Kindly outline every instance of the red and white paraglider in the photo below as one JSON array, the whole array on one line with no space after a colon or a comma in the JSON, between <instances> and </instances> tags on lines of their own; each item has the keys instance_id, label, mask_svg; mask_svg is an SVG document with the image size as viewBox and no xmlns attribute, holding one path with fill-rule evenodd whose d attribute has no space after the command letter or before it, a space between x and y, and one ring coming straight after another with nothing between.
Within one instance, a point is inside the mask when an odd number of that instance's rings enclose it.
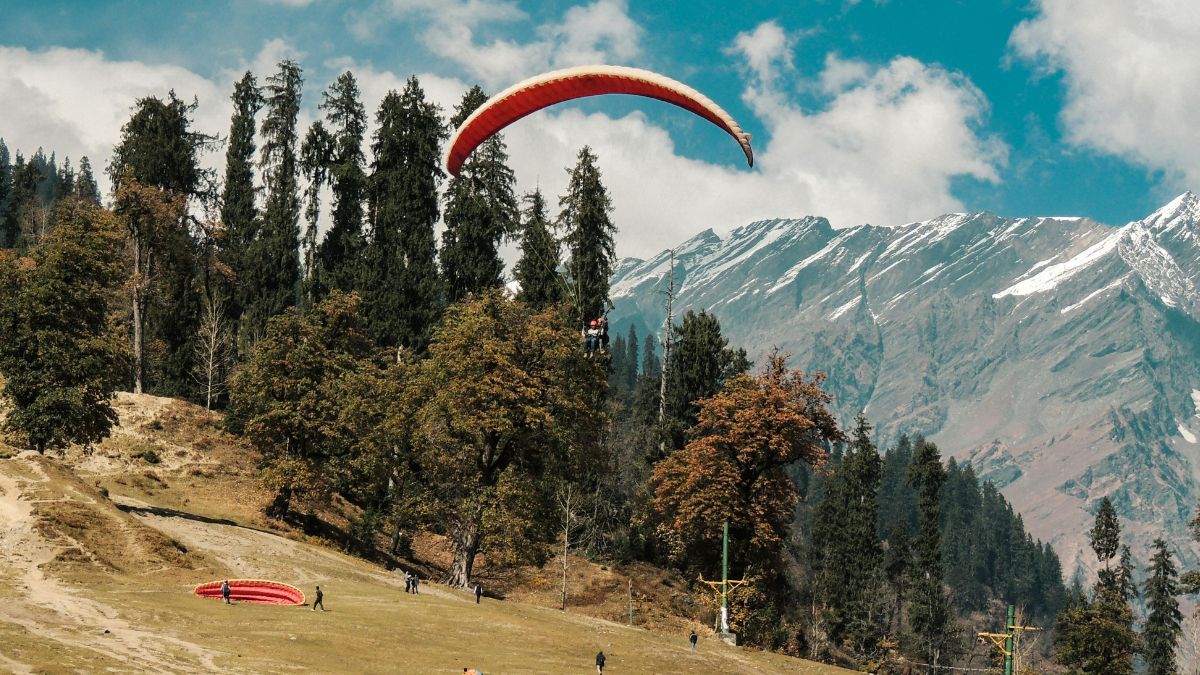
<instances>
[{"instance_id":1,"label":"red and white paraglider","mask_svg":"<svg viewBox=\"0 0 1200 675\"><path fill-rule=\"evenodd\" d=\"M642 69L616 66L583 66L554 71L527 79L495 95L478 108L458 128L450 141L446 157L446 168L451 175L457 176L464 162L474 149L489 137L529 114L558 103L585 97L614 94L634 95L657 99L681 107L713 123L734 138L742 148L749 165L754 166L750 137L729 114L700 92L668 77Z\"/></svg>"}]
</instances>

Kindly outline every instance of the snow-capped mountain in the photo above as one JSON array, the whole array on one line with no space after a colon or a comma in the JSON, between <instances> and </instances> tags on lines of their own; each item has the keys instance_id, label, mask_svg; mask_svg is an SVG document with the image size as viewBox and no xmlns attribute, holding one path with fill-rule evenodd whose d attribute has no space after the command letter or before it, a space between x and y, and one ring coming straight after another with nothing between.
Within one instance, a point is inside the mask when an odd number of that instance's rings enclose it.
<instances>
[{"instance_id":1,"label":"snow-capped mountain","mask_svg":"<svg viewBox=\"0 0 1200 675\"><path fill-rule=\"evenodd\" d=\"M1190 565L1200 559L1200 549L1188 548L1187 524L1200 497L1200 198L1189 191L1142 220L1115 229L1085 218L1050 217L1009 219L989 213L950 214L896 228L868 226L835 231L823 218L761 221L736 229L724 239L707 230L675 248L676 309L707 309L718 316L730 340L759 358L775 346L792 355L794 366L829 373L828 387L844 420L863 408L889 443L901 431L925 433L948 454L971 461L979 473L1001 486L1035 536L1054 542L1067 568L1090 565L1085 533L1099 499L1108 495L1131 526L1135 552L1144 558L1152 537L1166 528ZM641 335L661 329L669 255L665 252L649 260L624 259L613 278L611 322L617 331L634 323Z\"/></svg>"}]
</instances>

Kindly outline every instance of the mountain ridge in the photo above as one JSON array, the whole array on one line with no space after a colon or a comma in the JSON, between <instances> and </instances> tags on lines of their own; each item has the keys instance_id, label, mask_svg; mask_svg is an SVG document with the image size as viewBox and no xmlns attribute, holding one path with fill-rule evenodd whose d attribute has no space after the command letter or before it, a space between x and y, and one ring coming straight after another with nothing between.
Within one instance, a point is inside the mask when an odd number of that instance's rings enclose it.
<instances>
[{"instance_id":1,"label":"mountain ridge","mask_svg":"<svg viewBox=\"0 0 1200 675\"><path fill-rule=\"evenodd\" d=\"M1068 569L1091 568L1084 531L1100 498L1109 496L1129 523L1136 550L1147 550L1154 533L1165 529L1187 565L1200 561L1200 550L1190 544L1186 524L1200 495L1200 300L1200 200L1189 190L1142 219L1115 228L1084 217L1007 218L987 211L948 214L896 227L865 225L835 231L824 218L768 219L736 228L723 238L706 229L677 247L675 261L676 317L689 309L715 312L730 340L759 358L775 347L791 354L796 367L830 373L828 387L843 420L865 409L886 443L902 432L922 433L996 483L1024 515L1033 534L1054 544ZM666 251L646 260L623 258L613 276L611 323L618 332L633 323L641 334L660 331L670 253Z\"/></svg>"}]
</instances>

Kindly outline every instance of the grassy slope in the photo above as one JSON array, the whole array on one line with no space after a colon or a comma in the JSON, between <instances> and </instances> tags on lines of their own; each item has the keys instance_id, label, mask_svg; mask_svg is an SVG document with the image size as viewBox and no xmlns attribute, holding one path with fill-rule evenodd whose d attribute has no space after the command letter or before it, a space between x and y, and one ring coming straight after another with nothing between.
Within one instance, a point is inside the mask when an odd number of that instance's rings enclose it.
<instances>
[{"instance_id":1,"label":"grassy slope","mask_svg":"<svg viewBox=\"0 0 1200 675\"><path fill-rule=\"evenodd\" d=\"M71 672L80 670L265 671L306 670L368 672L460 673L467 666L488 672L590 672L596 650L604 649L611 673L835 673L836 668L753 650L731 648L704 637L698 654L687 651L685 632L659 633L547 607L548 598L528 597L531 602L485 600L479 607L466 595L429 582L418 596L404 594L396 574L318 544L260 516L264 496L258 491L248 451L212 427L213 418L193 407L159 398L121 396L122 430L90 456L72 451L62 462L28 456L0 461L0 671ZM325 589L328 612L244 604L229 606L191 596L194 583L224 577L270 577L301 586L309 595L316 583ZM612 571L580 562L581 582L624 586ZM152 448L161 460L153 465L138 456ZM107 488L113 500L105 499L95 486Z\"/></svg>"}]
</instances>

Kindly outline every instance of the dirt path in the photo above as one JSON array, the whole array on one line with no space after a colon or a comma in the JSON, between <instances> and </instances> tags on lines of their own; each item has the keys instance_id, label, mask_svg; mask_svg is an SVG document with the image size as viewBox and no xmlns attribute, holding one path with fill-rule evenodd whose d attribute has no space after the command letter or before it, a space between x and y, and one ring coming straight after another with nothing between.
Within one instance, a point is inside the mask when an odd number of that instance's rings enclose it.
<instances>
[{"instance_id":1,"label":"dirt path","mask_svg":"<svg viewBox=\"0 0 1200 675\"><path fill-rule=\"evenodd\" d=\"M216 669L212 654L202 646L174 637L139 629L122 619L117 609L83 596L63 582L45 573L42 566L54 559L64 546L47 540L34 528L34 504L85 498L75 491L69 496L55 496L49 478L35 457L25 455L0 462L0 568L15 587L16 597L0 606L0 621L21 626L32 633L83 650L97 652L141 670L210 672ZM5 657L5 665L14 670L30 670L29 666ZM180 660L181 653L196 664L188 668Z\"/></svg>"}]
</instances>

